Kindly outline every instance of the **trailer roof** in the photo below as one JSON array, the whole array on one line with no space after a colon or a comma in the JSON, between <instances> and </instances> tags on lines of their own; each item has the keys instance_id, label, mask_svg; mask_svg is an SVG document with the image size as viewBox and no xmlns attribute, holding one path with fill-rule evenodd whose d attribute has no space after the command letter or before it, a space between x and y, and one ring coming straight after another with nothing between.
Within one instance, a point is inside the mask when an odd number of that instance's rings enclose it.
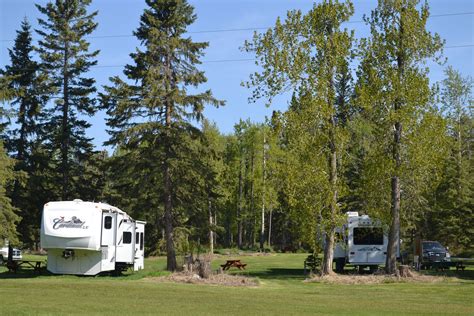
<instances>
[{"instance_id":1,"label":"trailer roof","mask_svg":"<svg viewBox=\"0 0 474 316\"><path fill-rule=\"evenodd\" d=\"M65 207L73 205L77 205L93 207L101 211L104 210L109 210L128 215L127 213L118 208L114 206L108 205L110 204L99 202L95 202L83 201L79 199L76 199L72 201L51 201L45 204L45 208L47 206L53 206L54 208L61 207L61 206Z\"/></svg>"}]
</instances>

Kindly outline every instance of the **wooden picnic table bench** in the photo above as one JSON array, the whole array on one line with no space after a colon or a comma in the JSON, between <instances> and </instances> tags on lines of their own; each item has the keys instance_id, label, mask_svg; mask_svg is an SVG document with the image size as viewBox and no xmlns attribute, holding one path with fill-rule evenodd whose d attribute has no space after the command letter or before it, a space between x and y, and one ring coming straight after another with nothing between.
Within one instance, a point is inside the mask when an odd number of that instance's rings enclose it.
<instances>
[{"instance_id":1,"label":"wooden picnic table bench","mask_svg":"<svg viewBox=\"0 0 474 316\"><path fill-rule=\"evenodd\" d=\"M241 260L235 259L237 260L227 260L226 263L221 265L221 266L223 269L224 270L228 270L232 267L236 267L240 270L245 270L245 268L247 264L241 263Z\"/></svg>"},{"instance_id":2,"label":"wooden picnic table bench","mask_svg":"<svg viewBox=\"0 0 474 316\"><path fill-rule=\"evenodd\" d=\"M19 260L17 261L11 261L7 262L7 268L8 268L10 272L14 272L16 273L21 266L24 265L30 266L32 268L37 272L40 273L42 266L43 268L42 264L46 262L39 260Z\"/></svg>"}]
</instances>

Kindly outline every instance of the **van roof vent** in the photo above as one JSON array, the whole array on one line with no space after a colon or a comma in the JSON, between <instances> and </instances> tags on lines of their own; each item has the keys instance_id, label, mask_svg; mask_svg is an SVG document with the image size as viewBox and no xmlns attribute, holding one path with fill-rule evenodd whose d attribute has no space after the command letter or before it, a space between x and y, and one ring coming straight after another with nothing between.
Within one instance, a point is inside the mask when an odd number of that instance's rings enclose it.
<instances>
[{"instance_id":1,"label":"van roof vent","mask_svg":"<svg viewBox=\"0 0 474 316\"><path fill-rule=\"evenodd\" d=\"M80 199L74 199L73 202L84 202Z\"/></svg>"}]
</instances>

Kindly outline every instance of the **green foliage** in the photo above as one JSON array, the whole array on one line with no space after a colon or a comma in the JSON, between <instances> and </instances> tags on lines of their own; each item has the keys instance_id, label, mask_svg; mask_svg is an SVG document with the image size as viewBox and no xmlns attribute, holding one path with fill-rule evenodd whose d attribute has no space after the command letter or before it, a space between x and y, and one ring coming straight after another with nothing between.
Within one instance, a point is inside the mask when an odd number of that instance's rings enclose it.
<instances>
[{"instance_id":1,"label":"green foliage","mask_svg":"<svg viewBox=\"0 0 474 316\"><path fill-rule=\"evenodd\" d=\"M425 231L428 238L442 241L446 245L450 246L452 252L470 251L474 240L473 219L473 213L474 197L472 189L474 185L473 181L472 138L473 121L472 110L472 88L473 82L470 77L463 78L460 73L449 66L445 72L446 77L443 81L443 87L441 96L443 112L447 126L446 135L448 139L449 152L446 153L442 167L443 176L437 188L432 197L432 206L425 222Z\"/></svg>"},{"instance_id":2,"label":"green foliage","mask_svg":"<svg viewBox=\"0 0 474 316\"><path fill-rule=\"evenodd\" d=\"M4 241L6 239L13 245L19 244L18 242L16 226L20 219L20 218L16 213L16 209L12 206L11 199L7 195L6 187L14 178L14 160L8 157L1 141L0 143L0 241Z\"/></svg>"}]
</instances>

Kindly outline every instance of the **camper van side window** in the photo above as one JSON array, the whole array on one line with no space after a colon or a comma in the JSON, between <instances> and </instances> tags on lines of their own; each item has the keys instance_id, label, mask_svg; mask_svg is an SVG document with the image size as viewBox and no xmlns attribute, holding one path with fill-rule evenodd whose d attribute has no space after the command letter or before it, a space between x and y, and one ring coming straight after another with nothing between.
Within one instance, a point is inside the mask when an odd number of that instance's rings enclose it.
<instances>
[{"instance_id":1,"label":"camper van side window","mask_svg":"<svg viewBox=\"0 0 474 316\"><path fill-rule=\"evenodd\" d=\"M144 246L144 234L142 233L140 233L140 250L143 250Z\"/></svg>"},{"instance_id":2,"label":"camper van side window","mask_svg":"<svg viewBox=\"0 0 474 316\"><path fill-rule=\"evenodd\" d=\"M132 233L130 232L123 232L123 244L131 244L132 238Z\"/></svg>"},{"instance_id":3,"label":"camper van side window","mask_svg":"<svg viewBox=\"0 0 474 316\"><path fill-rule=\"evenodd\" d=\"M105 216L104 223L104 228L107 229L111 229L112 225L112 217L110 216Z\"/></svg>"}]
</instances>

